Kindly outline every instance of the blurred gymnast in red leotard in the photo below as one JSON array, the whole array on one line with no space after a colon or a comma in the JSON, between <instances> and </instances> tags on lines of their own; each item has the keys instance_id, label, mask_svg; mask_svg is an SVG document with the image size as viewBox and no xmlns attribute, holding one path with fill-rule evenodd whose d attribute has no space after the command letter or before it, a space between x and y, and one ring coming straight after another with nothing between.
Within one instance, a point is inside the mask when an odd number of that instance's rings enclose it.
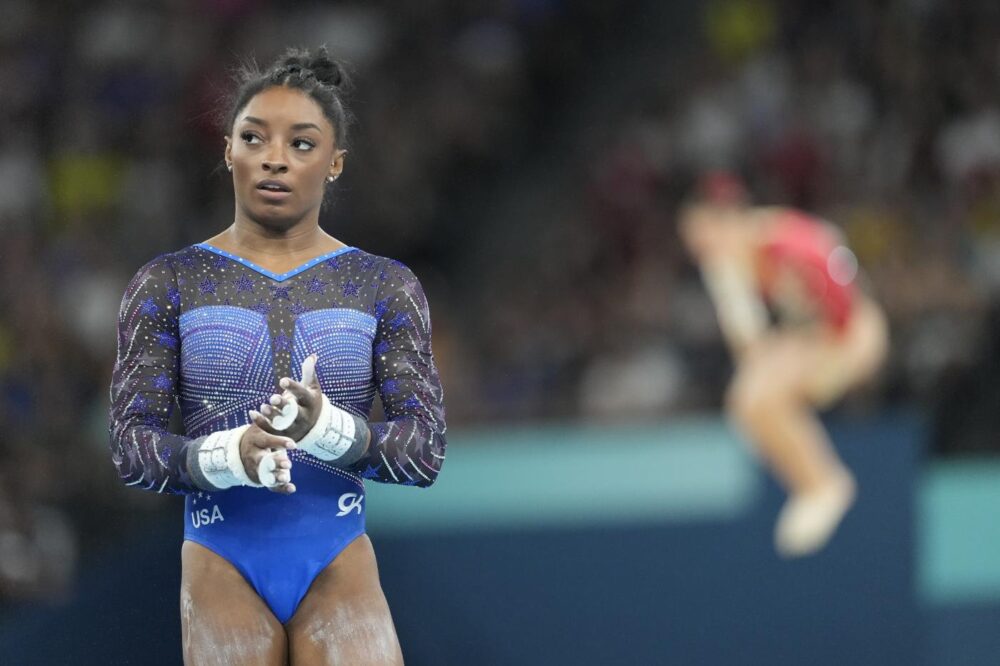
<instances>
[{"instance_id":1,"label":"blurred gymnast in red leotard","mask_svg":"<svg viewBox=\"0 0 1000 666\"><path fill-rule=\"evenodd\" d=\"M853 476L840 459L815 413L874 375L887 355L888 339L886 320L879 306L858 287L856 259L835 228L813 216L794 209L750 206L741 180L731 175L717 172L702 179L696 199L683 210L680 223L681 237L700 269L737 368L728 392L725 408L790 495L776 524L775 545L780 554L791 557L811 554L825 545L854 501L856 488Z\"/></svg>"}]
</instances>

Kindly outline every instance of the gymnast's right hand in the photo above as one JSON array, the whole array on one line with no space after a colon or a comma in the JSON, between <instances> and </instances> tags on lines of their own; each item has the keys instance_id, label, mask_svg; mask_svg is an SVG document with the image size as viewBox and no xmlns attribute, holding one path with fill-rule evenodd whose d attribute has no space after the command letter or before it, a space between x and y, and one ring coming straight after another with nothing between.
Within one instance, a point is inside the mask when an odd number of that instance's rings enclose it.
<instances>
[{"instance_id":1,"label":"gymnast's right hand","mask_svg":"<svg viewBox=\"0 0 1000 666\"><path fill-rule=\"evenodd\" d=\"M279 384L284 391L280 394L273 394L267 403L262 404L260 410L252 410L248 412L251 422L266 432L273 434L281 433L298 442L313 428L323 407L323 395L316 371L318 355L313 352L303 361L301 369L301 381L296 381L288 377L283 377Z\"/></svg>"},{"instance_id":2,"label":"gymnast's right hand","mask_svg":"<svg viewBox=\"0 0 1000 666\"><path fill-rule=\"evenodd\" d=\"M291 471L292 463L286 451L296 448L295 442L287 437L266 432L256 425L251 425L243 434L240 444L240 456L247 474L254 483L263 483L271 491L286 494L294 493L297 489L291 481ZM273 484L269 483L270 478L260 478L274 476Z\"/></svg>"}]
</instances>

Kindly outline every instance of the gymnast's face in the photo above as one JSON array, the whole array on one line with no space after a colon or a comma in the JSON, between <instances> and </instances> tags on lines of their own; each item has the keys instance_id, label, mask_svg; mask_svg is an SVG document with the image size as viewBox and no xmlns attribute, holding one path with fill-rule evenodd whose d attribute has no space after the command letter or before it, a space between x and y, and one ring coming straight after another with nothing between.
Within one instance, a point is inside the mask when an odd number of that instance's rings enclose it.
<instances>
[{"instance_id":1,"label":"gymnast's face","mask_svg":"<svg viewBox=\"0 0 1000 666\"><path fill-rule=\"evenodd\" d=\"M302 91L282 86L274 86L256 94L238 114L226 142L225 156L227 165L231 165L237 213L273 231L283 231L308 218L317 219L328 177L337 177L341 172L346 151L338 148L334 129L317 102Z\"/></svg>"}]
</instances>

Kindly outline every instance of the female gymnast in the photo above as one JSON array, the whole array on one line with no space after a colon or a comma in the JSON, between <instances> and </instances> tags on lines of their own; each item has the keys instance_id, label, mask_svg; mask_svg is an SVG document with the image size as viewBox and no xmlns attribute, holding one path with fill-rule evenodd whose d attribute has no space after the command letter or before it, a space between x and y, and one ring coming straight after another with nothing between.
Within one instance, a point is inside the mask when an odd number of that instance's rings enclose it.
<instances>
[{"instance_id":1,"label":"female gymnast","mask_svg":"<svg viewBox=\"0 0 1000 666\"><path fill-rule=\"evenodd\" d=\"M855 480L838 456L814 411L830 405L851 389L872 377L886 357L888 344L887 323L879 306L857 287L857 264L853 253L845 247L837 231L822 221L798 210L749 206L745 189L737 177L717 172L703 180L699 197L682 212L680 226L682 239L696 261L717 313L721 329L735 359L736 371L728 392L726 410L791 495L779 514L775 532L775 547L783 557L808 555L824 547L855 499ZM777 319L772 326L768 305Z\"/></svg>"},{"instance_id":2,"label":"female gymnast","mask_svg":"<svg viewBox=\"0 0 1000 666\"><path fill-rule=\"evenodd\" d=\"M120 312L117 359L112 379L110 425L113 460L127 486L186 496L181 595L183 650L185 664L402 664L402 655L365 527L364 480L429 487L441 468L445 451L443 394L432 355L428 306L419 282L405 265L351 247L325 233L317 223L325 193L344 169L347 117L342 98L346 82L340 66L322 48L312 52L290 50L265 71L245 67L225 125L225 163L232 176L235 199L234 224L208 240L160 257L142 267L127 287ZM180 408L186 436L168 433L168 419L176 400ZM377 389L387 418L382 424L366 422Z\"/></svg>"}]
</instances>

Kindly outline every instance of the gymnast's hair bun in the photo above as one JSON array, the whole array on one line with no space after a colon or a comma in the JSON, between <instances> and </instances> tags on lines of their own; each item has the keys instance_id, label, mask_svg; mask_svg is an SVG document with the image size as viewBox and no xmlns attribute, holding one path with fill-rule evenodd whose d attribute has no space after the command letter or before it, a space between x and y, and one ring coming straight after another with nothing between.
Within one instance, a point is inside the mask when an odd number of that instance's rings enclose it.
<instances>
[{"instance_id":1,"label":"gymnast's hair bun","mask_svg":"<svg viewBox=\"0 0 1000 666\"><path fill-rule=\"evenodd\" d=\"M331 58L326 47L322 46L314 50L289 49L275 64L273 73L281 75L296 76L302 79L313 78L320 84L337 88L346 87L347 80L343 69L340 64Z\"/></svg>"},{"instance_id":2,"label":"gymnast's hair bun","mask_svg":"<svg viewBox=\"0 0 1000 666\"><path fill-rule=\"evenodd\" d=\"M344 66L332 58L325 46L314 49L288 49L265 69L261 69L255 61L250 60L237 70L234 77L237 87L227 104L228 112L221 119L226 133L231 131L239 113L255 95L271 87L281 86L300 91L308 95L317 102L333 126L338 147L347 147L349 127L352 117L344 102L351 92L351 80Z\"/></svg>"}]
</instances>

